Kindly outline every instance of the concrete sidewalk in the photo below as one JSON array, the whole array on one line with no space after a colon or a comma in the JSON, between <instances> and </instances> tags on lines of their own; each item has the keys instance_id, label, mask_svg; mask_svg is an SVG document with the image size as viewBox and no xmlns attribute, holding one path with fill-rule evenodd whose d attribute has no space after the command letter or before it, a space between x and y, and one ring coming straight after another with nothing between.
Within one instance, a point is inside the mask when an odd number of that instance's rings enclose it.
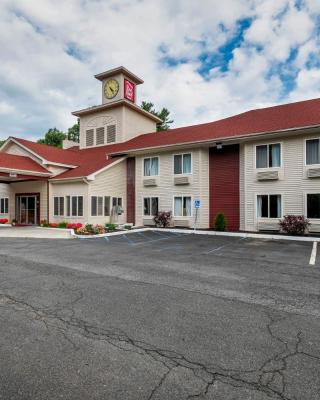
<instances>
[{"instance_id":1,"label":"concrete sidewalk","mask_svg":"<svg viewBox=\"0 0 320 400\"><path fill-rule=\"evenodd\" d=\"M35 227L34 226L30 227L0 227L0 238L30 238L53 239L72 239L71 232L70 230L64 229L47 228Z\"/></svg>"}]
</instances>

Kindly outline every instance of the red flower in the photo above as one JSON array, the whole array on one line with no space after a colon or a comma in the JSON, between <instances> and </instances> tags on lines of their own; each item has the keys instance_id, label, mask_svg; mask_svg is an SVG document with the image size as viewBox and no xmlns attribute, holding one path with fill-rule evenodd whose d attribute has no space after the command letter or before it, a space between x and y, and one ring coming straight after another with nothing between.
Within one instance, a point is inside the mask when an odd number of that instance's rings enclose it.
<instances>
[{"instance_id":1,"label":"red flower","mask_svg":"<svg viewBox=\"0 0 320 400\"><path fill-rule=\"evenodd\" d=\"M8 219L4 218L3 218L1 219L0 220L0 224L7 224L8 223Z\"/></svg>"}]
</instances>

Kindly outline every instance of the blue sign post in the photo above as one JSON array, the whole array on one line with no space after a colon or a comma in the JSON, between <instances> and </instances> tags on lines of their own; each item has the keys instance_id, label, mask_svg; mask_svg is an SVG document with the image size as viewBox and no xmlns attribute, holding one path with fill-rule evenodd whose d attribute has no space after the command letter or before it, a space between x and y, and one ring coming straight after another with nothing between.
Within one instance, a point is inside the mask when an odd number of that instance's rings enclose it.
<instances>
[{"instance_id":1,"label":"blue sign post","mask_svg":"<svg viewBox=\"0 0 320 400\"><path fill-rule=\"evenodd\" d=\"M194 200L195 216L194 225L194 230L196 230L196 228L198 220L198 211L201 207L201 201L199 199L195 199L197 200Z\"/></svg>"}]
</instances>

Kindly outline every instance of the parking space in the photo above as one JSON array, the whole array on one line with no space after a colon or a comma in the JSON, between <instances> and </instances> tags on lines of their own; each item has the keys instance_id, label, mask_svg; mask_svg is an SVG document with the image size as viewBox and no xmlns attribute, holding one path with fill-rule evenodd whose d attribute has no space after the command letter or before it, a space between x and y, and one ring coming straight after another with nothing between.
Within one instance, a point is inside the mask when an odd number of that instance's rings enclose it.
<instances>
[{"instance_id":1,"label":"parking space","mask_svg":"<svg viewBox=\"0 0 320 400\"><path fill-rule=\"evenodd\" d=\"M37 398L88 399L163 399L178 400L187 398L237 400L255 399L260 400L318 400L320 391L320 264L317 258L314 266L309 264L313 242L302 242L202 235L156 231L147 231L91 240L62 240L58 241L11 238L0 238L0 358L0 398L13 399Z\"/></svg>"}]
</instances>

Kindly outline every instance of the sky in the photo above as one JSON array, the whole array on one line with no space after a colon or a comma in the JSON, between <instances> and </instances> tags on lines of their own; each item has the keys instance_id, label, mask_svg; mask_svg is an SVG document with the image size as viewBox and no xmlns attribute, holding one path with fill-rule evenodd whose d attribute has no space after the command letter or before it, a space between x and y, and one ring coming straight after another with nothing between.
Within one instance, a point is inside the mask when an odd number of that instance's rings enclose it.
<instances>
[{"instance_id":1,"label":"sky","mask_svg":"<svg viewBox=\"0 0 320 400\"><path fill-rule=\"evenodd\" d=\"M43 136L48 129L54 127L64 131L76 122L70 112L101 103L101 83L93 78L94 74L122 65L143 79L145 83L137 88L138 101L152 101L158 109L166 107L170 110L176 127L208 122L255 108L320 97L320 0L91 0L0 0L0 137L17 136L34 140Z\"/></svg>"}]
</instances>

